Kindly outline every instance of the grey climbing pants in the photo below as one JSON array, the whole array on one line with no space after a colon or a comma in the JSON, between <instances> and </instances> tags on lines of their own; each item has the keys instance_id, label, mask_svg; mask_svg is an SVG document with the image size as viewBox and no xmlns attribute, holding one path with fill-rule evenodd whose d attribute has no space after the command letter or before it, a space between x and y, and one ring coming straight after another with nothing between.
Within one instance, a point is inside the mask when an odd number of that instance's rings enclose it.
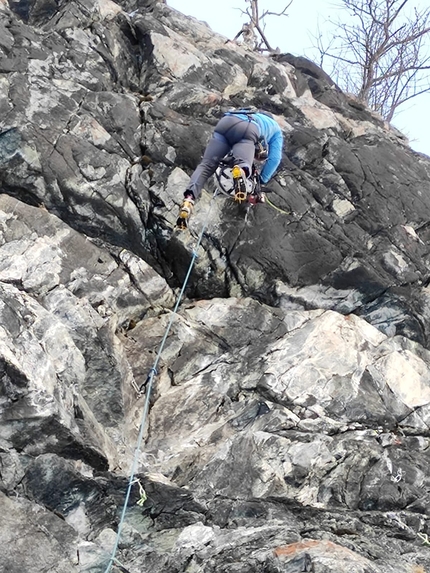
<instances>
[{"instance_id":1,"label":"grey climbing pants","mask_svg":"<svg viewBox=\"0 0 430 573\"><path fill-rule=\"evenodd\" d=\"M248 175L251 171L251 167L254 159L255 148L259 135L259 128L257 124L247 119L241 119L232 115L224 115L216 126L213 135L206 148L202 160L192 175L189 184L185 193L192 192L196 200L200 197L203 186L209 177L214 174L221 159L231 151L235 159L236 164L248 170Z\"/></svg>"}]
</instances>

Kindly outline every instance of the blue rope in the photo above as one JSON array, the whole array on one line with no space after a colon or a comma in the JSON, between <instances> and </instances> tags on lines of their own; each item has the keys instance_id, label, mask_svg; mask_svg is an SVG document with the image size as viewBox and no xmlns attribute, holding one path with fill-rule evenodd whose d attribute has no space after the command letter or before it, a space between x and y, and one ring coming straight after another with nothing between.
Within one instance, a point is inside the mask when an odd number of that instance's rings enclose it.
<instances>
[{"instance_id":1,"label":"blue rope","mask_svg":"<svg viewBox=\"0 0 430 573\"><path fill-rule=\"evenodd\" d=\"M104 573L110 573L112 566L117 562L116 555L118 548L125 519L128 504L131 493L132 487L136 482L134 478L136 473L141 447L146 420L148 414L150 398L152 390L154 376L157 376L157 367L166 341L190 276L196 259L198 255L197 251L201 243L205 229L206 229L212 204L217 192L216 190L213 195L208 209L208 213L197 242L195 248L192 253L192 258L180 292L175 305L153 365L149 372L147 380L146 397L137 440L127 490L118 528L115 542L109 562Z\"/></svg>"}]
</instances>

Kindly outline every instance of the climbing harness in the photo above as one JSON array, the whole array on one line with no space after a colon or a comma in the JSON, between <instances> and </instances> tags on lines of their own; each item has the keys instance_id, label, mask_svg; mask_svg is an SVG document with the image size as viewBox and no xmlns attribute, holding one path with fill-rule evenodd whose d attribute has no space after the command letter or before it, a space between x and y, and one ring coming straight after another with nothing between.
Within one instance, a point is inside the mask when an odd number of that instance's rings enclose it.
<instances>
[{"instance_id":1,"label":"climbing harness","mask_svg":"<svg viewBox=\"0 0 430 573\"><path fill-rule=\"evenodd\" d=\"M207 226L212 205L217 192L215 191L210 203L205 221L200 233L182 286L160 345L153 365L148 374L147 380L140 388L146 387L146 396L133 458L128 485L118 527L116 538L110 559L104 573L110 573L113 565L117 565L120 568L125 569L116 558L118 548L125 519L127 508L133 485L137 483L139 486L140 498L137 503L142 506L146 498L146 494L138 478L135 477L143 439L144 430L148 413L154 377L158 374L157 367L165 344L184 293L195 262L198 257L197 251L200 246L203 236Z\"/></svg>"},{"instance_id":2,"label":"climbing harness","mask_svg":"<svg viewBox=\"0 0 430 573\"><path fill-rule=\"evenodd\" d=\"M264 137L260 136L257 141L255 145L255 158L259 161L264 161L268 158L269 148L268 150L268 145Z\"/></svg>"},{"instance_id":3,"label":"climbing harness","mask_svg":"<svg viewBox=\"0 0 430 573\"><path fill-rule=\"evenodd\" d=\"M227 111L225 115L239 116L246 117L248 121L258 124L254 117L256 113L260 114L265 115L273 119L273 115L271 113L264 110L260 110L253 106L250 106L242 108L233 108ZM260 136L255 144L255 156L258 161L264 161L268 158L268 154L269 150L267 142L264 136Z\"/></svg>"}]
</instances>

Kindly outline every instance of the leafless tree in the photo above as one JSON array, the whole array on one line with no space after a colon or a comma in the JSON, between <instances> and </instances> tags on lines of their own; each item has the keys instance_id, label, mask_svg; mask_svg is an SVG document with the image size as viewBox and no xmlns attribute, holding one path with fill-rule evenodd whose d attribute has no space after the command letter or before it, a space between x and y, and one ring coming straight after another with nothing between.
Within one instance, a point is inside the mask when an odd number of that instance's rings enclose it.
<instances>
[{"instance_id":1,"label":"leafless tree","mask_svg":"<svg viewBox=\"0 0 430 573\"><path fill-rule=\"evenodd\" d=\"M410 7L409 0L341 0L348 13L348 23L338 19L335 32L328 41L323 34L319 33L316 46L319 51L321 64L343 90L352 93L361 101L382 115L387 121L391 121L397 109L405 102L425 92L430 92L430 8L419 9Z\"/></svg>"},{"instance_id":2,"label":"leafless tree","mask_svg":"<svg viewBox=\"0 0 430 573\"><path fill-rule=\"evenodd\" d=\"M242 34L244 43L248 45L252 49L256 51L262 52L266 51L272 53L276 53L280 49L273 49L268 40L265 30L265 19L269 16L288 16L287 10L292 4L294 0L290 0L288 4L279 12L275 12L268 9L264 9L260 10L259 0L245 0L245 3L248 5L245 10L241 10L242 14L246 14L249 19L235 37L234 40L238 39ZM267 3L269 0L265 0Z\"/></svg>"}]
</instances>

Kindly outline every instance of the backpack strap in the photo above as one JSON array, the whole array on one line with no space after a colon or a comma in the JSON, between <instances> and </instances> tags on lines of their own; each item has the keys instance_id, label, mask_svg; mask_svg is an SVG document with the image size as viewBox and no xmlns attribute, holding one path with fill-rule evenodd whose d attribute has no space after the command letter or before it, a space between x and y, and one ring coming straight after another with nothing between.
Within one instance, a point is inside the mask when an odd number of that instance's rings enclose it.
<instances>
[{"instance_id":1,"label":"backpack strap","mask_svg":"<svg viewBox=\"0 0 430 573\"><path fill-rule=\"evenodd\" d=\"M253 117L254 114L258 112L257 108L250 106L242 108L235 108L231 109L226 112L226 115L243 115L247 116L249 121L255 121Z\"/></svg>"}]
</instances>

